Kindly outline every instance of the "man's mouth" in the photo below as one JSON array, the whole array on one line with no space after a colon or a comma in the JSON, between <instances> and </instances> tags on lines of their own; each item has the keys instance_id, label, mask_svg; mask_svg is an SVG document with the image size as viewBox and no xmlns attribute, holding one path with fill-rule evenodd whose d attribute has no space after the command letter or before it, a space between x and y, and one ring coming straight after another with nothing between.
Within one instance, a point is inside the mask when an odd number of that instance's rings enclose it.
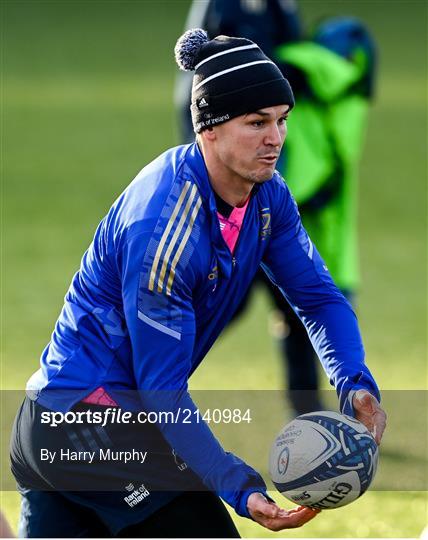
<instances>
[{"instance_id":1,"label":"man's mouth","mask_svg":"<svg viewBox=\"0 0 428 540\"><path fill-rule=\"evenodd\" d=\"M277 161L279 156L277 155L269 154L271 155L262 156L257 159L267 164L273 165L271 164L273 164Z\"/></svg>"}]
</instances>

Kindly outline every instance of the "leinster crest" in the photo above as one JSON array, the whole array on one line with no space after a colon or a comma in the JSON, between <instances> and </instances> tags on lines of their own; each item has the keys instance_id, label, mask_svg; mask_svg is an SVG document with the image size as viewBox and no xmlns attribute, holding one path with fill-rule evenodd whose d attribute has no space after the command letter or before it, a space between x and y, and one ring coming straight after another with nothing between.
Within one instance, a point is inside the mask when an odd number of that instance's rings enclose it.
<instances>
[{"instance_id":1,"label":"leinster crest","mask_svg":"<svg viewBox=\"0 0 428 540\"><path fill-rule=\"evenodd\" d=\"M267 208L263 208L260 212L260 219L261 223L260 236L263 242L263 240L264 240L271 235L271 216L270 209L268 206Z\"/></svg>"}]
</instances>

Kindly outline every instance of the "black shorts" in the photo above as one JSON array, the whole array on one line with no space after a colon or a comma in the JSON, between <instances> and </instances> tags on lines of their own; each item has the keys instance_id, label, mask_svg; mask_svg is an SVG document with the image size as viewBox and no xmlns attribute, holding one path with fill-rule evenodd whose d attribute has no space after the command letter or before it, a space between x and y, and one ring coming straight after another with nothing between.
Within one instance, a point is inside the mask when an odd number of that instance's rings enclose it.
<instances>
[{"instance_id":1,"label":"black shorts","mask_svg":"<svg viewBox=\"0 0 428 540\"><path fill-rule=\"evenodd\" d=\"M175 516L173 521L162 521L163 536L176 537L178 531L186 531L185 536L237 536L237 532L221 501L203 485L201 481L174 452L154 424L136 424L132 426L120 424L109 424L105 426L86 424L62 424L55 427L42 423L42 413L48 410L26 397L16 417L11 439L11 467L23 499L21 523L21 534L28 537L43 536L100 536L115 536L125 529L134 526L138 528L137 536L143 536L141 527L144 522L148 526L159 521L156 516L171 512ZM195 500L208 502L212 512L217 515L216 534L210 534L208 526L191 534L191 529L183 528L186 512L182 511L182 518L175 514L178 508L188 505L195 506ZM69 459L74 456L104 455L109 452L135 452L136 447L147 452L148 460L142 463L137 459L128 462L107 460ZM105 410L106 407L79 403L73 411L95 410ZM57 457L51 461L45 458L46 449Z\"/></svg>"},{"instance_id":2,"label":"black shorts","mask_svg":"<svg viewBox=\"0 0 428 540\"><path fill-rule=\"evenodd\" d=\"M39 492L30 490L23 494L18 536L25 538L138 538L240 538L239 533L221 500L211 492L186 492L178 496L143 520L114 532L97 514L91 505L74 503L66 494L51 492Z\"/></svg>"}]
</instances>

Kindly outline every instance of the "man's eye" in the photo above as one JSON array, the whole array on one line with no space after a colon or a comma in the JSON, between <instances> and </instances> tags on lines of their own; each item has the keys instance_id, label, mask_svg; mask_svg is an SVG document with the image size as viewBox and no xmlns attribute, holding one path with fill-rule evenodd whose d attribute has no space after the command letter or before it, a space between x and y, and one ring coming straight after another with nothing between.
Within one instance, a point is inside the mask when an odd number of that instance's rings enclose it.
<instances>
[{"instance_id":1,"label":"man's eye","mask_svg":"<svg viewBox=\"0 0 428 540\"><path fill-rule=\"evenodd\" d=\"M279 119L279 123L283 124L284 123L287 121L288 117L289 116L283 116L285 117L282 117Z\"/></svg>"},{"instance_id":2,"label":"man's eye","mask_svg":"<svg viewBox=\"0 0 428 540\"><path fill-rule=\"evenodd\" d=\"M259 127L263 126L264 122L260 120L261 121L253 121L252 124L254 127Z\"/></svg>"}]
</instances>

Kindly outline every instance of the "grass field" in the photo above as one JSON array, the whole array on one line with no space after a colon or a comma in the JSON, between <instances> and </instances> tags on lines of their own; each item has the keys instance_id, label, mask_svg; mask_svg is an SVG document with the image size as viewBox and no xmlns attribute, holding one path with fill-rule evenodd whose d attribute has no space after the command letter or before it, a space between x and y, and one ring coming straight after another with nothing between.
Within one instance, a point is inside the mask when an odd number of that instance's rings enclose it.
<instances>
[{"instance_id":1,"label":"grass field","mask_svg":"<svg viewBox=\"0 0 428 540\"><path fill-rule=\"evenodd\" d=\"M170 146L178 143L172 97L175 68L172 50L188 9L188 1L80 1L2 0L2 28L1 221L1 388L23 388L29 375L36 369L40 352L47 343L66 290L97 225L113 201L143 165ZM373 108L361 172L360 201L360 240L363 283L358 298L358 312L365 341L368 362L381 388L390 391L427 389L426 329L427 325L426 249L427 127L426 103L427 81L427 4L423 1L304 1L298 2L308 27L322 15L342 13L358 15L366 21L379 43L380 62L377 98ZM193 389L277 389L284 386L276 346L267 333L267 298L258 290L250 311L218 342L191 381ZM417 536L427 523L427 495L417 483L417 491L372 491L351 506L332 513L325 512L302 530L273 535L288 537L366 537ZM388 434L381 463L406 475L406 451L394 458L395 439ZM412 432L412 410L400 410L400 395L397 391L390 424ZM12 492L3 492L1 506L14 525L18 515L18 496ZM253 537L274 536L248 520L236 519L242 535ZM419 414L425 427L413 434L426 439L426 410ZM419 462L422 481L427 474L427 464Z\"/></svg>"}]
</instances>

